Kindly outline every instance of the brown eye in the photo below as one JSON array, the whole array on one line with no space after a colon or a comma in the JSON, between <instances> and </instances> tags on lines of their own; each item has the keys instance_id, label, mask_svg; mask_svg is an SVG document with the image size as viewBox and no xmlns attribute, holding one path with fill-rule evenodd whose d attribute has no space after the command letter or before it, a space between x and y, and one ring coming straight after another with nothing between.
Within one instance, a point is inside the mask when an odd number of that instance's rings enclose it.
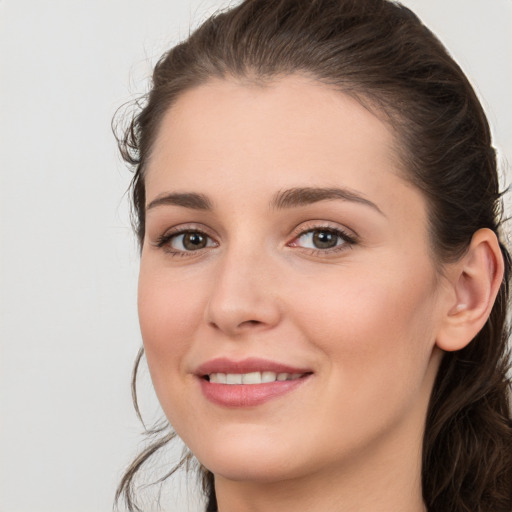
<instances>
[{"instance_id":1,"label":"brown eye","mask_svg":"<svg viewBox=\"0 0 512 512\"><path fill-rule=\"evenodd\" d=\"M203 235L199 233L195 232L191 232L183 234L183 246L188 250L193 250L200 249L206 247L207 243L207 238Z\"/></svg>"},{"instance_id":2,"label":"brown eye","mask_svg":"<svg viewBox=\"0 0 512 512\"><path fill-rule=\"evenodd\" d=\"M322 229L316 229L307 231L298 237L299 244L301 247L313 249L330 249L342 244L345 243L345 238L338 232L334 230Z\"/></svg>"},{"instance_id":3,"label":"brown eye","mask_svg":"<svg viewBox=\"0 0 512 512\"><path fill-rule=\"evenodd\" d=\"M326 249L334 247L338 244L339 239L339 235L331 231L321 230L317 230L312 232L313 233L312 238L312 242L315 248L322 249Z\"/></svg>"},{"instance_id":4,"label":"brown eye","mask_svg":"<svg viewBox=\"0 0 512 512\"><path fill-rule=\"evenodd\" d=\"M306 249L317 251L324 251L328 253L332 250L337 251L348 248L357 243L354 237L349 235L340 229L327 227L321 227L317 228L311 229L302 232L291 244L292 247L300 247Z\"/></svg>"},{"instance_id":5,"label":"brown eye","mask_svg":"<svg viewBox=\"0 0 512 512\"><path fill-rule=\"evenodd\" d=\"M194 251L213 246L214 244L212 240L205 234L198 231L187 231L172 236L170 243L171 249L178 251Z\"/></svg>"}]
</instances>

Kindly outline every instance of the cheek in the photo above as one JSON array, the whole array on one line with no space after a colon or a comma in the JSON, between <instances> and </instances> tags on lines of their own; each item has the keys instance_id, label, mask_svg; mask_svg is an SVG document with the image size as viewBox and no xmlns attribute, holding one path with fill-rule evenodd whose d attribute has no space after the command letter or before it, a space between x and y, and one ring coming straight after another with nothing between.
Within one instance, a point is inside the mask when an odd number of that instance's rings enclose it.
<instances>
[{"instance_id":1,"label":"cheek","mask_svg":"<svg viewBox=\"0 0 512 512\"><path fill-rule=\"evenodd\" d=\"M139 319L146 355L153 380L158 393L159 380L181 375L184 370L182 366L183 357L191 343L193 333L202 320L204 298L199 287L192 286L186 280L175 279L163 272L154 271L141 264L138 292L138 305Z\"/></svg>"},{"instance_id":2,"label":"cheek","mask_svg":"<svg viewBox=\"0 0 512 512\"><path fill-rule=\"evenodd\" d=\"M300 321L301 329L323 354L328 370L322 405L317 407L317 421L325 432L326 439L345 439L336 445L342 451L349 446L358 446L371 437L387 431L390 427L414 417L420 432L424 419L422 415L430 396L433 340L432 311L434 304L429 280L409 275L407 280L378 272L373 274L367 272L364 280L347 276L331 283L330 288L307 286L308 294L296 295L297 312L301 309Z\"/></svg>"},{"instance_id":3,"label":"cheek","mask_svg":"<svg viewBox=\"0 0 512 512\"><path fill-rule=\"evenodd\" d=\"M408 272L405 265L398 270L376 266L374 271L369 273L367 267L364 273L340 272L340 278L323 281L329 285L310 283L304 287L308 293L295 296L303 328L314 342L325 354L330 362L333 371L337 371L356 390L364 380L381 387L383 380L396 381L397 388L404 380L412 381L426 369L435 339L435 328L433 316L435 304L431 274L414 272L415 265Z\"/></svg>"}]
</instances>

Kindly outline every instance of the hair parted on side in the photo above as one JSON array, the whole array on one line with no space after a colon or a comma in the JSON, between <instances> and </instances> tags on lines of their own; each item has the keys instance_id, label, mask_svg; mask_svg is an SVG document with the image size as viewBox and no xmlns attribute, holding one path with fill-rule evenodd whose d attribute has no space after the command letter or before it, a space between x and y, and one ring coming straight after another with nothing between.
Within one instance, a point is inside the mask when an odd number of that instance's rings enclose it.
<instances>
[{"instance_id":1,"label":"hair parted on side","mask_svg":"<svg viewBox=\"0 0 512 512\"><path fill-rule=\"evenodd\" d=\"M502 239L504 216L495 153L486 116L467 78L439 41L408 8L390 0L245 0L240 5L212 16L185 40L165 54L155 66L150 93L118 141L123 158L135 170L131 186L135 229L141 248L145 237L145 171L163 116L183 93L214 78L267 82L289 74L304 74L352 96L384 118L395 131L404 177L421 190L428 202L432 254L439 266L462 257L477 229L488 228L497 233L505 263L505 276L490 316L483 329L465 349L445 354L434 386L428 412L423 447L422 483L424 500L430 512L510 512L512 508L512 434L510 354L507 348L511 259ZM175 436L168 425L148 432L158 438L131 464L118 487L116 501L123 497L129 511L137 511L135 477L144 464ZM208 511L216 510L213 475L202 468ZM143 352L142 348L134 367L133 386L136 407L135 378Z\"/></svg>"}]
</instances>

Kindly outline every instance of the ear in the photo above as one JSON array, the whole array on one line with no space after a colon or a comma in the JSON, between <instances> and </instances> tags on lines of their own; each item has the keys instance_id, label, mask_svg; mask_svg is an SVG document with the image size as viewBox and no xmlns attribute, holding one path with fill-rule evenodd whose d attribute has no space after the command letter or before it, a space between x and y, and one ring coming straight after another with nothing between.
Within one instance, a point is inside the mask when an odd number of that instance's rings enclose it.
<instances>
[{"instance_id":1,"label":"ear","mask_svg":"<svg viewBox=\"0 0 512 512\"><path fill-rule=\"evenodd\" d=\"M436 339L437 346L446 351L454 351L462 349L472 341L487 321L503 279L504 269L504 262L498 240L494 232L489 229L485 228L477 231L473 236L467 253L457 262L449 266L448 275L450 292L445 308L442 324Z\"/></svg>"}]
</instances>

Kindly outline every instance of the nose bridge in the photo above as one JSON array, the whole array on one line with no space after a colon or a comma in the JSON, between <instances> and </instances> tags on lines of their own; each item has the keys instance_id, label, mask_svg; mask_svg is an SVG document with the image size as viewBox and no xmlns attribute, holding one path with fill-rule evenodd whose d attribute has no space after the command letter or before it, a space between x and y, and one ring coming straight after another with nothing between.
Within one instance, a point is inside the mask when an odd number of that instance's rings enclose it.
<instances>
[{"instance_id":1,"label":"nose bridge","mask_svg":"<svg viewBox=\"0 0 512 512\"><path fill-rule=\"evenodd\" d=\"M273 326L279 321L280 315L279 302L272 285L275 269L272 263L272 256L264 247L264 241L248 240L246 236L227 244L219 259L209 301L205 313L207 322L211 325L230 335L238 334L250 328L263 328Z\"/></svg>"}]
</instances>

